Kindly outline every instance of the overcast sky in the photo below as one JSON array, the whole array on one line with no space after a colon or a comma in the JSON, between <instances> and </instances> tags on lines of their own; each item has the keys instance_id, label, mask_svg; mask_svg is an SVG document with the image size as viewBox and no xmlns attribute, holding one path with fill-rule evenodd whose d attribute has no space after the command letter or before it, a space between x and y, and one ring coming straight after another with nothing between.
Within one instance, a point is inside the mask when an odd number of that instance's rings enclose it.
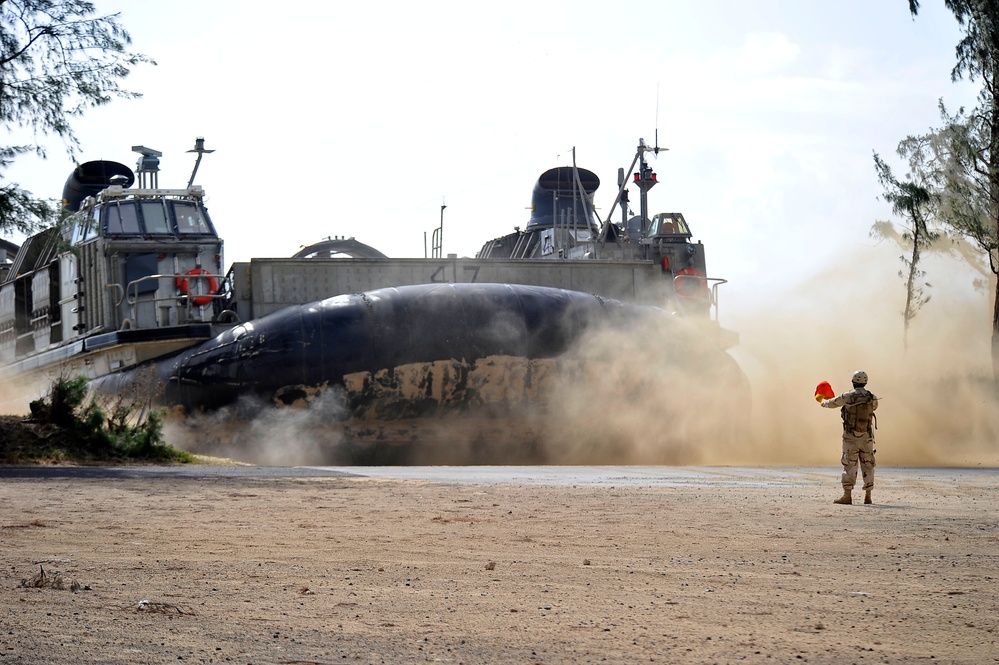
<instances>
[{"instance_id":1,"label":"overcast sky","mask_svg":"<svg viewBox=\"0 0 999 665\"><path fill-rule=\"evenodd\" d=\"M205 157L196 181L206 188L213 221L226 242L226 263L262 256L285 257L330 235L352 236L394 257L423 257L425 238L444 215L444 252L473 257L483 242L525 224L534 180L549 167L571 164L571 155L603 180L595 201L604 218L614 197L617 168L630 165L639 137L670 149L651 162L661 182L650 194L650 212L681 210L707 248L709 274L730 279L730 296L808 279L818 271L874 244L867 234L873 221L891 217L873 169L872 150L892 158L899 139L938 125L938 98L953 108L974 103L975 87L949 82L960 28L940 0L925 0L919 17L911 19L906 0L718 0L646 2L305 2L96 0L101 13L119 12L136 49L159 63L138 68L125 84L145 97L92 111L73 124L83 144L79 160L109 159L135 166L134 144L163 151L160 187L186 185L194 160L187 152L199 135L215 153ZM55 141L47 162L24 156L8 174L37 195L58 198L73 165Z\"/></svg>"}]
</instances>

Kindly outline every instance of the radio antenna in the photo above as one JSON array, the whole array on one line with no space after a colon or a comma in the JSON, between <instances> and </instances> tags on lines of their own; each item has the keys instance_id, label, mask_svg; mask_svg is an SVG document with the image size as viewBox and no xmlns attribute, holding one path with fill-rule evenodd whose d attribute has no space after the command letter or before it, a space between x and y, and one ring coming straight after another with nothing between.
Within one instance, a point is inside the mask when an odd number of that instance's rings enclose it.
<instances>
[{"instance_id":1,"label":"radio antenna","mask_svg":"<svg viewBox=\"0 0 999 665\"><path fill-rule=\"evenodd\" d=\"M656 115L655 120L655 136L654 153L657 157L659 151L658 138L658 130L659 108L660 85L657 81Z\"/></svg>"},{"instance_id":2,"label":"radio antenna","mask_svg":"<svg viewBox=\"0 0 999 665\"><path fill-rule=\"evenodd\" d=\"M214 152L214 149L204 149L204 137L196 137L195 147L191 150L187 151L189 153L197 153L197 157L188 185L188 189L192 186L204 154L209 154Z\"/></svg>"}]
</instances>

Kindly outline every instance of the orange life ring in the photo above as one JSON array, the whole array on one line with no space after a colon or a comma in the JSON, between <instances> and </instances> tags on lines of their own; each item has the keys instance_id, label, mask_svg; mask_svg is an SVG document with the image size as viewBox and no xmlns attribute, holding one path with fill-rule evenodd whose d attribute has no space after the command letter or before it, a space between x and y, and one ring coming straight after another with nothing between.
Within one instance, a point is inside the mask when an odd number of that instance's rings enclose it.
<instances>
[{"instance_id":1,"label":"orange life ring","mask_svg":"<svg viewBox=\"0 0 999 665\"><path fill-rule=\"evenodd\" d=\"M178 289L185 296L189 294L189 279L195 278L208 280L209 290L208 294L197 296L192 299L193 304L197 306L204 306L210 304L213 300L212 296L218 291L218 285L216 279L207 270L197 267L187 272L184 276L177 276L175 282Z\"/></svg>"},{"instance_id":2,"label":"orange life ring","mask_svg":"<svg viewBox=\"0 0 999 665\"><path fill-rule=\"evenodd\" d=\"M707 281L704 274L694 268L689 267L678 271L674 279L674 284L676 292L679 296L686 298L693 298L706 299L708 296L708 290Z\"/></svg>"}]
</instances>

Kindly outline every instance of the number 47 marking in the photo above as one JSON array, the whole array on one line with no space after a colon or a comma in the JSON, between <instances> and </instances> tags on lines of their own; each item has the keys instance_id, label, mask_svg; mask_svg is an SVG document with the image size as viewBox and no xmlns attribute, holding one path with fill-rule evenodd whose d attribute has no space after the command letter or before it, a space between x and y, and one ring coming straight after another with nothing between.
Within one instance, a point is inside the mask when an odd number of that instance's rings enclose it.
<instances>
[{"instance_id":1,"label":"number 47 marking","mask_svg":"<svg viewBox=\"0 0 999 665\"><path fill-rule=\"evenodd\" d=\"M437 268L432 274L430 278L430 283L447 283L451 281L458 283L457 266L454 266L453 280L448 280L446 274L447 266L443 265ZM462 270L467 277L467 273L471 273L471 279L460 280L466 283L475 283L477 279L480 270L480 266L476 265L462 265Z\"/></svg>"}]
</instances>

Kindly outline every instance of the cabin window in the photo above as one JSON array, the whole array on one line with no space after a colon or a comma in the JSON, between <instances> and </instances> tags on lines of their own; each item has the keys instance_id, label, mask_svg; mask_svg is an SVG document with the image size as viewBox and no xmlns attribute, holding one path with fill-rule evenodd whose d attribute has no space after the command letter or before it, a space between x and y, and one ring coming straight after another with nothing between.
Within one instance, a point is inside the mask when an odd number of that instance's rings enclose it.
<instances>
[{"instance_id":1,"label":"cabin window","mask_svg":"<svg viewBox=\"0 0 999 665\"><path fill-rule=\"evenodd\" d=\"M651 235L690 235L690 231L681 215L677 214L675 215L657 215L653 218L652 227L650 230Z\"/></svg>"},{"instance_id":2,"label":"cabin window","mask_svg":"<svg viewBox=\"0 0 999 665\"><path fill-rule=\"evenodd\" d=\"M143 279L157 274L158 262L156 254L149 253L147 254L136 254L126 255L125 264L126 282L128 286L128 291L126 295L133 298L141 294L155 292L159 287L158 279Z\"/></svg>"},{"instance_id":3,"label":"cabin window","mask_svg":"<svg viewBox=\"0 0 999 665\"><path fill-rule=\"evenodd\" d=\"M71 230L71 238L70 240L71 244L75 246L83 241L86 228L87 219L77 220L74 224Z\"/></svg>"},{"instance_id":4,"label":"cabin window","mask_svg":"<svg viewBox=\"0 0 999 665\"><path fill-rule=\"evenodd\" d=\"M139 234L140 232L136 208L134 204L126 203L126 204L114 205L107 207L106 227L106 234L110 236L126 234Z\"/></svg>"},{"instance_id":5,"label":"cabin window","mask_svg":"<svg viewBox=\"0 0 999 665\"><path fill-rule=\"evenodd\" d=\"M85 216L75 217L71 232L71 244L75 246L81 243L85 240L88 225L91 221L89 217Z\"/></svg>"},{"instance_id":6,"label":"cabin window","mask_svg":"<svg viewBox=\"0 0 999 665\"><path fill-rule=\"evenodd\" d=\"M187 202L174 202L173 206L177 224L178 234L183 235L199 234L202 235L213 235L213 231L209 225L196 204Z\"/></svg>"},{"instance_id":7,"label":"cabin window","mask_svg":"<svg viewBox=\"0 0 999 665\"><path fill-rule=\"evenodd\" d=\"M77 217L72 230L72 234L71 245L78 245L93 239L98 236L99 222L99 210L93 209L88 214Z\"/></svg>"},{"instance_id":8,"label":"cabin window","mask_svg":"<svg viewBox=\"0 0 999 665\"><path fill-rule=\"evenodd\" d=\"M85 241L93 239L98 236L100 227L100 211L97 209L93 209L87 219L83 238Z\"/></svg>"},{"instance_id":9,"label":"cabin window","mask_svg":"<svg viewBox=\"0 0 999 665\"><path fill-rule=\"evenodd\" d=\"M172 232L167 219L165 209L162 201L144 201L140 203L145 230L147 234L169 234Z\"/></svg>"}]
</instances>

